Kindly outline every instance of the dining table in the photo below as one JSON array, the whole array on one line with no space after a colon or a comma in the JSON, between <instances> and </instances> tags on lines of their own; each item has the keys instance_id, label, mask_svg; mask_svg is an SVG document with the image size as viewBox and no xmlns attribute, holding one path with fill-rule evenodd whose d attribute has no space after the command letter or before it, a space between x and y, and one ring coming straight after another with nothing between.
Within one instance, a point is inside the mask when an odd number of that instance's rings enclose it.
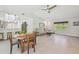
<instances>
[{"instance_id":1,"label":"dining table","mask_svg":"<svg viewBox=\"0 0 79 59\"><path fill-rule=\"evenodd\" d=\"M29 49L30 47L34 48L34 52L35 50L35 48L36 38L34 34L35 33L30 33L32 34L20 34L16 35L17 40L18 38L19 45L21 49L21 53L25 52L26 50L27 47L27 53L29 53Z\"/></svg>"}]
</instances>

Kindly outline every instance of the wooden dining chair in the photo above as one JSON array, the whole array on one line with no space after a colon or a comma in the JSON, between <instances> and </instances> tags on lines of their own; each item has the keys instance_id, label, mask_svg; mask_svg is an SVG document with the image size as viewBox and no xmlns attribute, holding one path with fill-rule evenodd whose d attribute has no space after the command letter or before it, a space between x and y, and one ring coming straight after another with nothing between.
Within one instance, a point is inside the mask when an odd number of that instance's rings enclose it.
<instances>
[{"instance_id":1,"label":"wooden dining chair","mask_svg":"<svg viewBox=\"0 0 79 59\"><path fill-rule=\"evenodd\" d=\"M35 47L36 41L36 37L35 33L31 33L33 34L27 35L28 43L28 49L27 53L29 54L29 48L32 47L34 52L35 52Z\"/></svg>"},{"instance_id":2,"label":"wooden dining chair","mask_svg":"<svg viewBox=\"0 0 79 59\"><path fill-rule=\"evenodd\" d=\"M14 45L17 45L19 49L19 45L18 40L14 41L12 40L16 40L12 37L12 32L8 32L7 34L7 38L10 42L10 54L12 54L12 50Z\"/></svg>"},{"instance_id":3,"label":"wooden dining chair","mask_svg":"<svg viewBox=\"0 0 79 59\"><path fill-rule=\"evenodd\" d=\"M35 41L35 45L36 44L37 32L33 32L34 37Z\"/></svg>"},{"instance_id":4,"label":"wooden dining chair","mask_svg":"<svg viewBox=\"0 0 79 59\"><path fill-rule=\"evenodd\" d=\"M35 41L36 37L35 39L35 34L34 33L26 35L26 39L20 42L22 43L20 44L22 48L21 47L22 54L25 50L26 52L26 48L27 48L27 52L29 55L29 49L32 48L33 48L34 53L35 51Z\"/></svg>"}]
</instances>

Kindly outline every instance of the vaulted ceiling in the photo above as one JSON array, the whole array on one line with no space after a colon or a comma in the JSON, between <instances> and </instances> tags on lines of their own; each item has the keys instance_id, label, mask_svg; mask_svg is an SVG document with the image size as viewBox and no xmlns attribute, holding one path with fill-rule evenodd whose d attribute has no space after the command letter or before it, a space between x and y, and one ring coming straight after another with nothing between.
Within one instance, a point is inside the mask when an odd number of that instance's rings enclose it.
<instances>
[{"instance_id":1,"label":"vaulted ceiling","mask_svg":"<svg viewBox=\"0 0 79 59\"><path fill-rule=\"evenodd\" d=\"M35 17L33 16L38 17L39 17L43 19L60 19L70 17L79 17L79 6L77 5L57 5L57 7L51 10L49 14L47 11L42 10L40 9L46 6L42 5L0 5L0 11L6 13L8 13L16 15L22 15L20 14L24 13L24 15L30 17Z\"/></svg>"}]
</instances>

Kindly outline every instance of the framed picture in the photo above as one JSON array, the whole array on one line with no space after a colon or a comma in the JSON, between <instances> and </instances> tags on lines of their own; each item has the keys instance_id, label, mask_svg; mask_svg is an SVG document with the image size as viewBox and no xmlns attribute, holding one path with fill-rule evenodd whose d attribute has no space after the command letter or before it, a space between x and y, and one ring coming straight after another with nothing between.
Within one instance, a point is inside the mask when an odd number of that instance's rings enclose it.
<instances>
[{"instance_id":1,"label":"framed picture","mask_svg":"<svg viewBox=\"0 0 79 59\"><path fill-rule=\"evenodd\" d=\"M73 22L73 26L79 26L79 21L75 21L77 22Z\"/></svg>"},{"instance_id":2,"label":"framed picture","mask_svg":"<svg viewBox=\"0 0 79 59\"><path fill-rule=\"evenodd\" d=\"M43 23L39 23L39 28L44 28L45 26L45 24Z\"/></svg>"},{"instance_id":3,"label":"framed picture","mask_svg":"<svg viewBox=\"0 0 79 59\"><path fill-rule=\"evenodd\" d=\"M3 33L0 33L0 40L4 39L3 38Z\"/></svg>"}]
</instances>

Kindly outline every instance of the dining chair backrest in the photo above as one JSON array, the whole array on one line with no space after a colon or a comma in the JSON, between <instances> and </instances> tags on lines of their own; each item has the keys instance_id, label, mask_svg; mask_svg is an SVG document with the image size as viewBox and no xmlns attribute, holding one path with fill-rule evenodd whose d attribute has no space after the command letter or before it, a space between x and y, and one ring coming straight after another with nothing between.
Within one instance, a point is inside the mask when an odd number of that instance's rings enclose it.
<instances>
[{"instance_id":1,"label":"dining chair backrest","mask_svg":"<svg viewBox=\"0 0 79 59\"><path fill-rule=\"evenodd\" d=\"M13 38L12 32L7 32L7 38L10 42L9 41L10 45L10 54L12 54L13 46L16 45L17 45L18 49L19 48L19 44L17 40L13 40L16 38Z\"/></svg>"},{"instance_id":2,"label":"dining chair backrest","mask_svg":"<svg viewBox=\"0 0 79 59\"><path fill-rule=\"evenodd\" d=\"M37 32L33 32L34 37L35 41L35 45L36 43Z\"/></svg>"},{"instance_id":3,"label":"dining chair backrest","mask_svg":"<svg viewBox=\"0 0 79 59\"><path fill-rule=\"evenodd\" d=\"M36 34L34 33L32 33L28 35L27 34L28 44L30 40L31 41L35 44L36 44Z\"/></svg>"},{"instance_id":4,"label":"dining chair backrest","mask_svg":"<svg viewBox=\"0 0 79 59\"><path fill-rule=\"evenodd\" d=\"M31 39L35 37L36 36L32 33L33 34L28 34L27 37L29 39Z\"/></svg>"},{"instance_id":5,"label":"dining chair backrest","mask_svg":"<svg viewBox=\"0 0 79 59\"><path fill-rule=\"evenodd\" d=\"M7 35L7 39L10 40L10 44L12 44L12 32L8 32Z\"/></svg>"},{"instance_id":6,"label":"dining chair backrest","mask_svg":"<svg viewBox=\"0 0 79 59\"><path fill-rule=\"evenodd\" d=\"M27 47L27 52L29 55L29 48L31 48L32 47L34 52L35 52L35 48L36 40L36 33L33 33L25 35L26 38L25 39L20 41L20 43L22 54L25 50L25 47Z\"/></svg>"}]
</instances>

